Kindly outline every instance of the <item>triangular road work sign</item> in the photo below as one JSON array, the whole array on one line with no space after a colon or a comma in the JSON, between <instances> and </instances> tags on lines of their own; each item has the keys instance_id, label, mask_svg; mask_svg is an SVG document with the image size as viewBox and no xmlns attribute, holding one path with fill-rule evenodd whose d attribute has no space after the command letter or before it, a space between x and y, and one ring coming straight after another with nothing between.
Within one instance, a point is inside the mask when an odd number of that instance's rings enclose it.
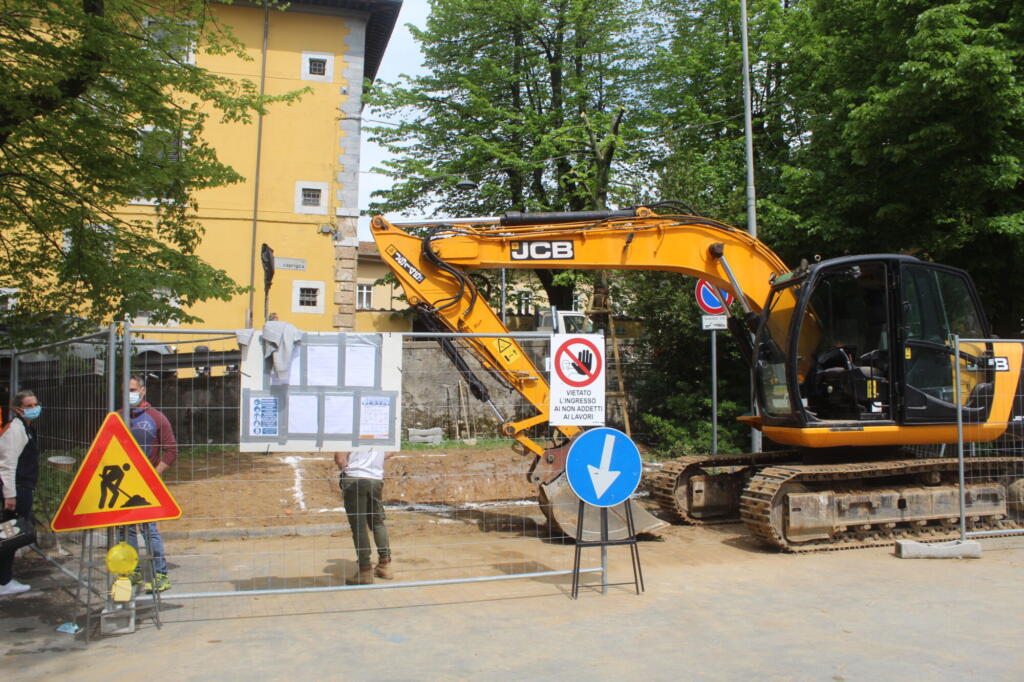
<instances>
[{"instance_id":1,"label":"triangular road work sign","mask_svg":"<svg viewBox=\"0 0 1024 682\"><path fill-rule=\"evenodd\" d=\"M118 413L114 412L107 415L50 525L54 531L62 532L180 518L181 510L152 465L143 453Z\"/></svg>"}]
</instances>

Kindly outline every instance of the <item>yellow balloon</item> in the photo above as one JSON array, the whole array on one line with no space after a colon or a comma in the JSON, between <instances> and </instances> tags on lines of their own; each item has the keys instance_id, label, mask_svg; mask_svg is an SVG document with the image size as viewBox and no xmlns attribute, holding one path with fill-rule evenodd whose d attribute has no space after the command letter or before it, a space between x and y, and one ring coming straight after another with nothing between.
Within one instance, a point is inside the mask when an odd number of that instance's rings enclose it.
<instances>
[{"instance_id":1,"label":"yellow balloon","mask_svg":"<svg viewBox=\"0 0 1024 682\"><path fill-rule=\"evenodd\" d=\"M129 574L135 569L138 564L138 553L133 547L125 542L121 542L110 548L106 555L106 565L109 571L114 574L124 575Z\"/></svg>"}]
</instances>

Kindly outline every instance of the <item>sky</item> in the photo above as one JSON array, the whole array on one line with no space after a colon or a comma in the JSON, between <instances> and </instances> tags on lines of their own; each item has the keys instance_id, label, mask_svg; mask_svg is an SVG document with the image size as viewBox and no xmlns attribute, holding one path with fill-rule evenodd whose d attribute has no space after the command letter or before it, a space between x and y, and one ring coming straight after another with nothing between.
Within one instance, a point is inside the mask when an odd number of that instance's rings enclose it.
<instances>
[{"instance_id":1,"label":"sky","mask_svg":"<svg viewBox=\"0 0 1024 682\"><path fill-rule=\"evenodd\" d=\"M407 28L406 24L423 27L429 12L428 0L404 0L398 20L386 50L377 74L377 80L393 82L402 74L413 75L422 73L422 55ZM359 199L359 208L364 211L370 204L370 195L374 190L388 188L391 183L390 178L369 171L389 155L378 146L368 141L365 133L361 140L360 156ZM359 218L359 240L371 242L372 238L369 228L369 216ZM364 116L369 114L368 109L364 109Z\"/></svg>"}]
</instances>

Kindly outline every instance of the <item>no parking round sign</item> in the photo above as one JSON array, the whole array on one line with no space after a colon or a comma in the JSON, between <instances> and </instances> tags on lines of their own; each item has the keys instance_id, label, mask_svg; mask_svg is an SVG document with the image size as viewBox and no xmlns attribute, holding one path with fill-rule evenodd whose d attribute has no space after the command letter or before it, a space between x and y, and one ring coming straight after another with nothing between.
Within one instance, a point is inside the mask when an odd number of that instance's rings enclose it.
<instances>
[{"instance_id":1,"label":"no parking round sign","mask_svg":"<svg viewBox=\"0 0 1024 682\"><path fill-rule=\"evenodd\" d=\"M697 283L695 290L695 297L699 307L708 315L721 315L725 313L725 308L722 304L723 300L726 306L732 305L733 299L733 295L728 291L721 289L716 289L712 284L705 280L701 279Z\"/></svg>"}]
</instances>

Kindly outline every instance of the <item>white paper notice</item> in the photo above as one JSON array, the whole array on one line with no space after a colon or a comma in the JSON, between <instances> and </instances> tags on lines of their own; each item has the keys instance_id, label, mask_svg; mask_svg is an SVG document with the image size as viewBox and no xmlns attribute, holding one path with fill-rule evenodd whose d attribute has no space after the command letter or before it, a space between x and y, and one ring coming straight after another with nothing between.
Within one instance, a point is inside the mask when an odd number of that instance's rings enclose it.
<instances>
[{"instance_id":1,"label":"white paper notice","mask_svg":"<svg viewBox=\"0 0 1024 682\"><path fill-rule=\"evenodd\" d=\"M376 359L377 351L376 346L346 345L345 352L345 386L371 387L375 386L376 368Z\"/></svg>"},{"instance_id":2,"label":"white paper notice","mask_svg":"<svg viewBox=\"0 0 1024 682\"><path fill-rule=\"evenodd\" d=\"M390 435L391 398L387 396L362 396L360 404L359 439L388 439Z\"/></svg>"},{"instance_id":3,"label":"white paper notice","mask_svg":"<svg viewBox=\"0 0 1024 682\"><path fill-rule=\"evenodd\" d=\"M325 395L325 401L324 434L352 434L354 430L354 395Z\"/></svg>"},{"instance_id":4,"label":"white paper notice","mask_svg":"<svg viewBox=\"0 0 1024 682\"><path fill-rule=\"evenodd\" d=\"M288 396L288 433L313 434L318 433L318 399L316 395L293 395Z\"/></svg>"},{"instance_id":5,"label":"white paper notice","mask_svg":"<svg viewBox=\"0 0 1024 682\"><path fill-rule=\"evenodd\" d=\"M338 346L322 346L308 345L306 349L306 386L338 386Z\"/></svg>"}]
</instances>

